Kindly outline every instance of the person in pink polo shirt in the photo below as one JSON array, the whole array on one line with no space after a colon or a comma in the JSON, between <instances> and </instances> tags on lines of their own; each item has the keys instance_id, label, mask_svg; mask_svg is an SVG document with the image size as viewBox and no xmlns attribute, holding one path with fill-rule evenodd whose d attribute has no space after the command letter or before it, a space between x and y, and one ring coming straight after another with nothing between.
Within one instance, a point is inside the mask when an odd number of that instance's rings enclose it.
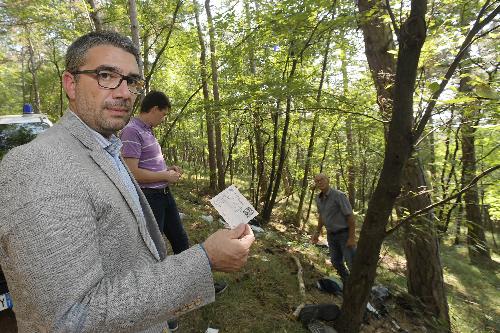
<instances>
[{"instance_id":1,"label":"person in pink polo shirt","mask_svg":"<svg viewBox=\"0 0 500 333\"><path fill-rule=\"evenodd\" d=\"M161 124L171 108L171 103L169 99L162 91L150 91L142 101L139 115L131 120L122 131L120 135L123 144L122 149L122 156L141 188L152 210L159 227L171 244L174 255L189 249L189 240L180 218L176 203L169 186L176 183L182 175L182 169L175 165L167 166L162 153L161 147L153 133L153 128ZM227 285L224 281L214 282L215 293L219 294L225 290ZM169 326L172 331L177 328L177 321L170 321Z\"/></svg>"}]
</instances>

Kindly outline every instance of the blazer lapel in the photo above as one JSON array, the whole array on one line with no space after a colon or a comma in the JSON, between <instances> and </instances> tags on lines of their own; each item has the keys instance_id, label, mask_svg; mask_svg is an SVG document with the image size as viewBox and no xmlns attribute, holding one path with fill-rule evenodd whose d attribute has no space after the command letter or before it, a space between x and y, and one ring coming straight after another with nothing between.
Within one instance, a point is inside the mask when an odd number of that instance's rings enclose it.
<instances>
[{"instance_id":1,"label":"blazer lapel","mask_svg":"<svg viewBox=\"0 0 500 333\"><path fill-rule=\"evenodd\" d=\"M141 215L138 210L139 208L135 203L129 191L125 185L120 175L112 161L106 156L107 152L101 148L100 149L94 150L90 152L90 155L108 177L118 189L122 195L128 205L133 212L138 221Z\"/></svg>"},{"instance_id":2,"label":"blazer lapel","mask_svg":"<svg viewBox=\"0 0 500 333\"><path fill-rule=\"evenodd\" d=\"M132 196L123 181L113 161L107 155L108 153L102 148L94 137L94 134L71 112L66 112L61 119L61 124L67 128L71 134L90 150L90 156L117 188L133 213L141 235L146 245L152 254L157 260L161 260L161 249L157 245L157 240L148 229L145 214L141 214L140 210L143 205L141 201L141 207L137 206ZM137 190L138 185L125 164L124 164ZM138 192L140 197L141 193Z\"/></svg>"},{"instance_id":3,"label":"blazer lapel","mask_svg":"<svg viewBox=\"0 0 500 333\"><path fill-rule=\"evenodd\" d=\"M158 259L163 260L166 256L166 246L162 236L161 230L160 230L147 200L138 184L136 180L131 176L135 187L139 196L139 199L141 206L143 212L145 225L150 236L153 242L154 242L160 258ZM131 173L127 166L127 170Z\"/></svg>"}]
</instances>

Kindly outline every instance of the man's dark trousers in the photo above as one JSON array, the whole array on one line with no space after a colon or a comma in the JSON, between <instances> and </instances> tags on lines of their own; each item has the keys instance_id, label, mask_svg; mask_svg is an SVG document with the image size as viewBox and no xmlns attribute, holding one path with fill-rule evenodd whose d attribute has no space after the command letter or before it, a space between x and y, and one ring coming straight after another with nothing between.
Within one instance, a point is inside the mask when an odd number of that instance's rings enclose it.
<instances>
[{"instance_id":1,"label":"man's dark trousers","mask_svg":"<svg viewBox=\"0 0 500 333\"><path fill-rule=\"evenodd\" d=\"M346 262L349 269L351 269L353 260L356 250L354 247L347 247L347 242L349 235L348 228L346 228L336 232L327 232L327 239L330 252L331 260L332 264L335 268L340 276L344 285L349 275L349 271L345 266L344 262Z\"/></svg>"},{"instance_id":2,"label":"man's dark trousers","mask_svg":"<svg viewBox=\"0 0 500 333\"><path fill-rule=\"evenodd\" d=\"M186 232L182 224L175 200L168 187L164 189L142 189L152 210L160 230L164 232L172 247L174 254L178 254L189 248L189 240Z\"/></svg>"}]
</instances>

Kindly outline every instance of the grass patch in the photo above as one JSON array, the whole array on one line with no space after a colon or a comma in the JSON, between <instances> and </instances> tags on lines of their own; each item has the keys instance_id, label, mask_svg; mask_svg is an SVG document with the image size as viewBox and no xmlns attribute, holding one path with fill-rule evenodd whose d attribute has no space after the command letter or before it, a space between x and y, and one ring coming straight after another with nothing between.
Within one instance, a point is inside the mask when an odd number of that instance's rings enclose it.
<instances>
[{"instance_id":1,"label":"grass patch","mask_svg":"<svg viewBox=\"0 0 500 333\"><path fill-rule=\"evenodd\" d=\"M497 267L480 267L472 265L469 260L466 246L443 246L441 251L445 280L452 323L455 332L473 333L480 332L500 332L500 283L499 258L493 255Z\"/></svg>"}]
</instances>

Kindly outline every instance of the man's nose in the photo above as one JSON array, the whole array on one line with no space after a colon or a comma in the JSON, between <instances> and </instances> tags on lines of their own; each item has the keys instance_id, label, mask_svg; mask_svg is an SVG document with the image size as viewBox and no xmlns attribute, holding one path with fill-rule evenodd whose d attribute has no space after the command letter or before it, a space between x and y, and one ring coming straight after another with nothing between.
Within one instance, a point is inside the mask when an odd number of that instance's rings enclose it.
<instances>
[{"instance_id":1,"label":"man's nose","mask_svg":"<svg viewBox=\"0 0 500 333\"><path fill-rule=\"evenodd\" d=\"M132 94L128 88L128 85L126 80L123 80L118 87L113 90L113 97L130 98Z\"/></svg>"}]
</instances>

